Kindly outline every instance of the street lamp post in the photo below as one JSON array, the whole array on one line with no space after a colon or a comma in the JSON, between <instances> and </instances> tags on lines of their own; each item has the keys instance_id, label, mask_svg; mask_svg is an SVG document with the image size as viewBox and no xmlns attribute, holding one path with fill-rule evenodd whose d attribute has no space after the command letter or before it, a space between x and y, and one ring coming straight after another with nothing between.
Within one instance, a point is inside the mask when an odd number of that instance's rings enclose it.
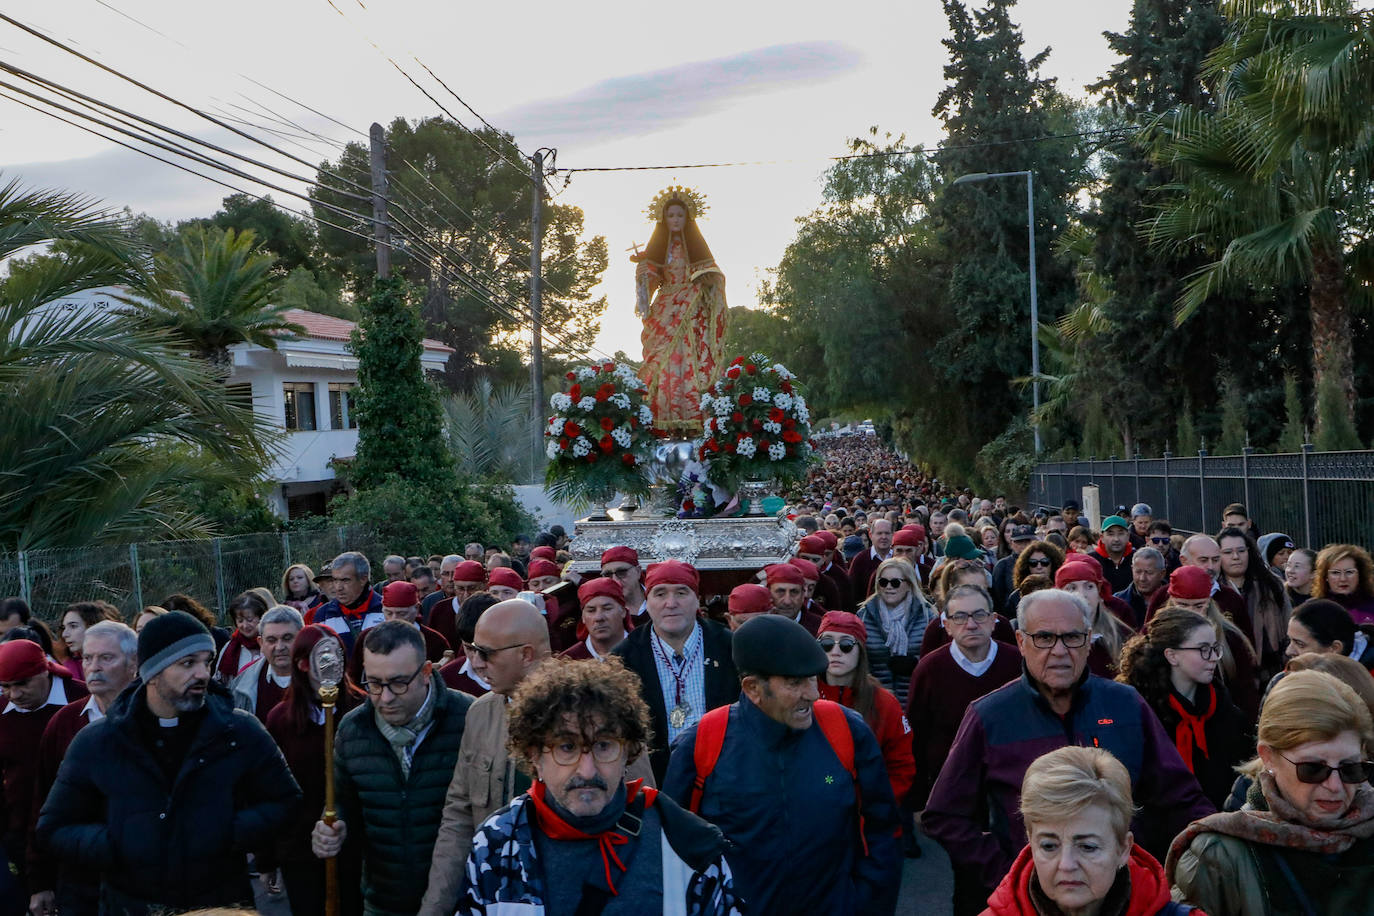
<instances>
[{"instance_id":1,"label":"street lamp post","mask_svg":"<svg viewBox=\"0 0 1374 916\"><path fill-rule=\"evenodd\" d=\"M980 172L965 174L954 180L953 185L978 182L999 178L1024 176L1026 181L1029 251L1030 313L1033 405L1032 424L1034 436L1034 448L1037 455L1041 452L1041 439L1038 418L1038 410L1040 405L1039 388L1038 303L1036 262L1036 250L1034 220L1033 173L1028 170L993 173Z\"/></svg>"}]
</instances>

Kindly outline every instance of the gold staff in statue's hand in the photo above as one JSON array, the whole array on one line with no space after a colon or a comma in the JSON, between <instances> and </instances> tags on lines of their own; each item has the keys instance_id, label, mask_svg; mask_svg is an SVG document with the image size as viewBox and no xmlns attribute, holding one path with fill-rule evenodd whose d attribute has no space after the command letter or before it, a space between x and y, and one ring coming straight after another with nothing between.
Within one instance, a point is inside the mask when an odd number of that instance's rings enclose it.
<instances>
[{"instance_id":1,"label":"gold staff in statue's hand","mask_svg":"<svg viewBox=\"0 0 1374 916\"><path fill-rule=\"evenodd\" d=\"M320 686L319 695L324 712L325 803L322 819L326 825L332 826L336 823L334 769L334 709L344 675L344 662L336 639L323 639L314 646L311 655L311 663ZM325 858L326 876L326 893L325 916L339 916L339 903L337 857Z\"/></svg>"}]
</instances>

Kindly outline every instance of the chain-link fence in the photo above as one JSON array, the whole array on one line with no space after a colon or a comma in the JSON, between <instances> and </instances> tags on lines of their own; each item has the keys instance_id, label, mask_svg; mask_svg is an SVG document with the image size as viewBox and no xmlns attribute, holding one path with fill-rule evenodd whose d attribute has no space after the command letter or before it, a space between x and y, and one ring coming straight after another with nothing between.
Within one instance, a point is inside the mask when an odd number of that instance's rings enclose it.
<instances>
[{"instance_id":1,"label":"chain-link fence","mask_svg":"<svg viewBox=\"0 0 1374 916\"><path fill-rule=\"evenodd\" d=\"M1219 530L1223 508L1231 503L1243 503L1262 531L1286 533L1301 545L1319 549L1328 543L1351 543L1374 547L1374 451L1316 452L1308 448L1298 453L1263 455L1248 450L1240 456L1208 456L1205 451L1193 456L1056 462L1037 465L1031 478L1031 501L1038 506L1057 507L1071 499L1080 501L1084 485L1098 485L1103 514L1121 505L1129 508L1140 501L1149 505L1156 517L1168 519L1175 529L1188 532Z\"/></svg>"},{"instance_id":2,"label":"chain-link fence","mask_svg":"<svg viewBox=\"0 0 1374 916\"><path fill-rule=\"evenodd\" d=\"M172 593L187 593L222 616L228 601L247 588L262 586L277 594L285 567L300 562L316 570L344 550L361 550L379 571L383 555L372 533L361 529L329 528L323 530L251 534L223 538L135 543L126 545L0 553L0 595L17 595L26 599L37 616L49 621L57 618L65 605L76 601L100 599L119 607L129 620L145 605L156 604Z\"/></svg>"}]
</instances>

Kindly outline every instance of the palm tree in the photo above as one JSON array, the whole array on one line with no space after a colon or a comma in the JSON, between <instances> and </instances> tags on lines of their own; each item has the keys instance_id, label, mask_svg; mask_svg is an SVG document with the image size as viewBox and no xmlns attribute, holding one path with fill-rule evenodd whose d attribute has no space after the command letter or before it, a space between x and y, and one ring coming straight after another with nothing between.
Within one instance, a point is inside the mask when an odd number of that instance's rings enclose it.
<instances>
[{"instance_id":1,"label":"palm tree","mask_svg":"<svg viewBox=\"0 0 1374 916\"><path fill-rule=\"evenodd\" d=\"M1374 246L1368 234L1371 196L1374 192L1374 14L1347 0L1231 0L1223 6L1236 23L1231 35L1210 59L1208 73L1218 86L1215 113L1184 107L1162 116L1154 125L1157 155L1174 168L1179 182L1164 189L1171 194L1146 230L1152 242L1165 248L1203 243L1217 258L1191 276L1178 305L1176 318L1181 324L1220 289L1248 285L1258 292L1295 279L1308 285L1315 389L1332 392L1337 409L1318 412L1318 435L1334 445L1331 426L1339 424L1353 437L1354 384L1351 337L1351 293L1369 297L1374 268Z\"/></svg>"},{"instance_id":2,"label":"palm tree","mask_svg":"<svg viewBox=\"0 0 1374 916\"><path fill-rule=\"evenodd\" d=\"M457 461L459 471L479 478L512 482L535 479L530 468L538 445L538 460L543 461L543 442L531 442L530 393L528 385L510 383L495 389L489 379L480 378L470 391L452 395L445 402L446 425L450 448Z\"/></svg>"},{"instance_id":3,"label":"palm tree","mask_svg":"<svg viewBox=\"0 0 1374 916\"><path fill-rule=\"evenodd\" d=\"M204 525L183 501L183 492L193 483L250 479L260 474L268 459L269 433L250 411L227 396L211 367L187 353L186 342L146 327L126 314L67 312L52 303L92 287L142 285L144 255L118 218L84 198L55 191L24 190L13 180L0 189L0 262L41 245L53 244L53 252L14 266L0 286L0 475L0 548L77 547L148 536L165 537L204 533Z\"/></svg>"},{"instance_id":4,"label":"palm tree","mask_svg":"<svg viewBox=\"0 0 1374 916\"><path fill-rule=\"evenodd\" d=\"M278 298L282 280L273 269L275 257L256 248L254 232L195 227L184 232L170 253L158 258L150 283L138 291L140 299L128 299L131 309L151 328L173 332L191 343L193 352L222 371L229 369L228 347L244 341L274 350L280 340L305 331L285 317L288 306L272 301Z\"/></svg>"}]
</instances>

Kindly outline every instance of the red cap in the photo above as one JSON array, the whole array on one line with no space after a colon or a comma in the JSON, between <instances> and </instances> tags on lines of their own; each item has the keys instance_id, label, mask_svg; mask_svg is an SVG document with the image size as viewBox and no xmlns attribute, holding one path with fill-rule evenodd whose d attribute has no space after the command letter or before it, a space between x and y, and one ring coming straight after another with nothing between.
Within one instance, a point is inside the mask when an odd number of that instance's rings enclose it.
<instances>
[{"instance_id":1,"label":"red cap","mask_svg":"<svg viewBox=\"0 0 1374 916\"><path fill-rule=\"evenodd\" d=\"M579 607L594 597L610 597L624 608L625 600L622 587L616 579L609 577L596 577L588 580L579 587L577 591Z\"/></svg>"},{"instance_id":2,"label":"red cap","mask_svg":"<svg viewBox=\"0 0 1374 916\"><path fill-rule=\"evenodd\" d=\"M48 661L41 647L37 644L25 639L13 639L0 645L0 682L11 683L24 680L46 671L62 677L70 677L70 672L60 666Z\"/></svg>"},{"instance_id":3,"label":"red cap","mask_svg":"<svg viewBox=\"0 0 1374 916\"><path fill-rule=\"evenodd\" d=\"M556 562L556 552L554 548L549 546L541 546L533 549L530 555L532 558L546 560L550 562Z\"/></svg>"},{"instance_id":4,"label":"red cap","mask_svg":"<svg viewBox=\"0 0 1374 916\"><path fill-rule=\"evenodd\" d=\"M673 560L668 560L653 565L648 568L645 578L645 586L646 592L660 584L683 585L688 587L695 593L699 588L699 578L697 570L692 566L684 562Z\"/></svg>"},{"instance_id":5,"label":"red cap","mask_svg":"<svg viewBox=\"0 0 1374 916\"><path fill-rule=\"evenodd\" d=\"M394 581L384 587L382 601L383 607L406 608L415 606L419 604L418 593L415 585L407 581Z\"/></svg>"},{"instance_id":6,"label":"red cap","mask_svg":"<svg viewBox=\"0 0 1374 916\"><path fill-rule=\"evenodd\" d=\"M550 576L557 577L561 575L561 570L556 564L548 560L542 559L533 559L528 565L527 569L529 578L532 579L540 577Z\"/></svg>"},{"instance_id":7,"label":"red cap","mask_svg":"<svg viewBox=\"0 0 1374 916\"><path fill-rule=\"evenodd\" d=\"M488 587L493 586L504 586L519 590L524 590L525 582L514 569L507 567L498 567L490 572L487 583Z\"/></svg>"},{"instance_id":8,"label":"red cap","mask_svg":"<svg viewBox=\"0 0 1374 916\"><path fill-rule=\"evenodd\" d=\"M1212 597L1213 578L1206 570L1196 566L1185 565L1178 568L1171 574L1168 589L1168 596L1191 600L1197 600Z\"/></svg>"},{"instance_id":9,"label":"red cap","mask_svg":"<svg viewBox=\"0 0 1374 916\"><path fill-rule=\"evenodd\" d=\"M895 533L892 542L894 546L915 547L920 547L925 541L924 531L917 526L916 528L909 527L905 527Z\"/></svg>"},{"instance_id":10,"label":"red cap","mask_svg":"<svg viewBox=\"0 0 1374 916\"><path fill-rule=\"evenodd\" d=\"M817 632L821 634L828 632L834 632L846 634L852 636L861 644L866 644L867 638L867 633L865 625L857 615L843 611L828 611L823 617Z\"/></svg>"},{"instance_id":11,"label":"red cap","mask_svg":"<svg viewBox=\"0 0 1374 916\"><path fill-rule=\"evenodd\" d=\"M815 582L819 580L820 572L814 563L801 557L793 557L787 562L801 571L803 579Z\"/></svg>"},{"instance_id":12,"label":"red cap","mask_svg":"<svg viewBox=\"0 0 1374 916\"><path fill-rule=\"evenodd\" d=\"M912 531L919 532L923 537L926 533L926 529L920 523L906 523L898 531Z\"/></svg>"},{"instance_id":13,"label":"red cap","mask_svg":"<svg viewBox=\"0 0 1374 916\"><path fill-rule=\"evenodd\" d=\"M746 583L735 587L730 593L727 606L730 613L745 615L769 612L772 605L772 599L767 589L762 586L750 583Z\"/></svg>"},{"instance_id":14,"label":"red cap","mask_svg":"<svg viewBox=\"0 0 1374 916\"><path fill-rule=\"evenodd\" d=\"M801 539L798 549L800 553L815 555L822 555L826 550L825 541L817 535L809 535Z\"/></svg>"},{"instance_id":15,"label":"red cap","mask_svg":"<svg viewBox=\"0 0 1374 916\"><path fill-rule=\"evenodd\" d=\"M836 549L838 545L838 536L833 532L826 529L820 529L814 536L821 539L825 545L825 549L830 550Z\"/></svg>"},{"instance_id":16,"label":"red cap","mask_svg":"<svg viewBox=\"0 0 1374 916\"><path fill-rule=\"evenodd\" d=\"M1111 597L1111 586L1106 582L1100 563L1089 555L1071 555L1057 571L1055 577L1055 588L1061 588L1069 582L1082 581L1089 581L1097 584L1101 597Z\"/></svg>"},{"instance_id":17,"label":"red cap","mask_svg":"<svg viewBox=\"0 0 1374 916\"><path fill-rule=\"evenodd\" d=\"M621 562L635 566L639 566L639 558L637 553L634 549L624 546L617 546L604 551L599 564L603 567L612 562Z\"/></svg>"},{"instance_id":18,"label":"red cap","mask_svg":"<svg viewBox=\"0 0 1374 916\"><path fill-rule=\"evenodd\" d=\"M470 560L459 563L455 568L453 574L453 582L458 583L476 583L485 584L487 580L487 574L485 569L479 562Z\"/></svg>"},{"instance_id":19,"label":"red cap","mask_svg":"<svg viewBox=\"0 0 1374 916\"><path fill-rule=\"evenodd\" d=\"M771 565L765 568L767 586L780 583L791 584L804 587L804 577L802 571L789 563Z\"/></svg>"}]
</instances>

